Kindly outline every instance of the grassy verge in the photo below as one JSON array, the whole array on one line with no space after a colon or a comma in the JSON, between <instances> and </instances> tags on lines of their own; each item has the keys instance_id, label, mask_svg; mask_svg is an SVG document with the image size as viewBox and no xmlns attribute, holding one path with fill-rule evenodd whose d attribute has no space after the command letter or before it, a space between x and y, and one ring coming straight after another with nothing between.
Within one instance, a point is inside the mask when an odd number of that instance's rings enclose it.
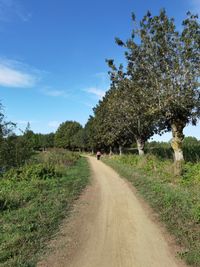
<instances>
[{"instance_id":1,"label":"grassy verge","mask_svg":"<svg viewBox=\"0 0 200 267\"><path fill-rule=\"evenodd\" d=\"M72 164L64 169L63 165L60 173L58 165L55 168L51 166L45 167L38 164L29 168L26 165L19 170L11 171L10 176L15 174L14 178L3 177L0 181L0 266L9 267L13 266L28 267L36 265L38 254L44 247L46 242L58 228L61 221L66 215L72 205L74 199L76 199L80 193L87 184L89 179L89 167L86 158L79 158Z\"/></svg>"},{"instance_id":2,"label":"grassy verge","mask_svg":"<svg viewBox=\"0 0 200 267\"><path fill-rule=\"evenodd\" d=\"M195 266L200 266L200 187L200 164L192 165L186 165L184 174L182 178L173 177L171 170L172 162L160 160L152 156L148 156L141 160L138 156L115 156L112 158L104 158L104 162L112 167L122 176L128 179L137 189L156 211L160 215L160 219L166 224L170 232L175 236L177 241L185 250L179 255L184 258L188 264Z\"/></svg>"}]
</instances>

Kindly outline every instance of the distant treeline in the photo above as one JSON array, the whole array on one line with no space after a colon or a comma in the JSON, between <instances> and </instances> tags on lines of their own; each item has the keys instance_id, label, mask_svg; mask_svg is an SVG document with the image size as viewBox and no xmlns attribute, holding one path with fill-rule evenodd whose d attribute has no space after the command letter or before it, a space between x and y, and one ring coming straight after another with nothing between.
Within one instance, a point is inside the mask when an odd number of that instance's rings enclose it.
<instances>
[{"instance_id":1,"label":"distant treeline","mask_svg":"<svg viewBox=\"0 0 200 267\"><path fill-rule=\"evenodd\" d=\"M14 131L16 125L13 123L4 121L4 114L0 113L1 118L0 119L0 172L7 170L12 167L18 167L22 165L28 161L36 151L40 151L49 148L54 147L54 133L46 134L36 134L30 129L30 125L28 124L24 132L20 135L16 135Z\"/></svg>"},{"instance_id":2,"label":"distant treeline","mask_svg":"<svg viewBox=\"0 0 200 267\"><path fill-rule=\"evenodd\" d=\"M78 122L72 121L66 121L60 125L56 133L45 134L35 133L30 129L29 123L22 135L16 135L11 127L0 140L0 166L1 170L6 170L12 167L18 167L29 161L33 154L42 151L48 150L52 148L62 148L73 151L78 151L95 152L98 148L104 153L110 153L111 147L104 145L98 147L98 144L91 146L90 132L87 127L83 128ZM155 141L151 142L147 142L145 148L146 153L155 155L163 159L173 159L173 151L170 142L158 142ZM193 137L186 137L183 142L183 152L186 161L195 162L199 161L200 157L200 141ZM134 143L121 147L117 145L112 146L112 153L118 154L122 153L129 154L127 153L138 154L137 145Z\"/></svg>"}]
</instances>

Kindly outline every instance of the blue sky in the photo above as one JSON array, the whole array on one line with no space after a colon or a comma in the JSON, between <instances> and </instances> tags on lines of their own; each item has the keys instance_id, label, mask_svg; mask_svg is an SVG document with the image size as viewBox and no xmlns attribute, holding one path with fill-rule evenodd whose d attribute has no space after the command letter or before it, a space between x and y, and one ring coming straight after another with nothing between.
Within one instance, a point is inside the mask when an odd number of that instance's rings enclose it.
<instances>
[{"instance_id":1,"label":"blue sky","mask_svg":"<svg viewBox=\"0 0 200 267\"><path fill-rule=\"evenodd\" d=\"M200 13L200 0L139 0L103 0L99 1L89 0L27 0L0 0L0 101L2 102L7 119L18 123L19 128L24 129L29 120L33 131L45 133L55 131L60 123L67 120L77 120L84 126L95 105L109 87L109 81L107 75L108 69L105 62L105 58L113 58L119 63L123 61L123 50L114 43L115 36L125 39L129 37L131 30L131 22L130 15L133 10L140 19L148 9L154 14L164 7L170 16L175 17L178 28L185 16L186 12L190 10L196 13ZM200 139L200 125L196 127L187 127L184 134L195 136ZM156 138L156 140L168 140L172 137L170 133L162 137Z\"/></svg>"}]
</instances>

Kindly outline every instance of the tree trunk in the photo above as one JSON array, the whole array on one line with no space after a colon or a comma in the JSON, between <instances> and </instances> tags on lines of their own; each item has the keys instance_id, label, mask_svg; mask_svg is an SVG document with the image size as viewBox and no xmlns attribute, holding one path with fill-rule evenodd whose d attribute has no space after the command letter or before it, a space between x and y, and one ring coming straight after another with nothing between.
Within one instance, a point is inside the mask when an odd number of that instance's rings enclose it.
<instances>
[{"instance_id":1,"label":"tree trunk","mask_svg":"<svg viewBox=\"0 0 200 267\"><path fill-rule=\"evenodd\" d=\"M137 147L139 155L139 156L143 156L144 155L144 151L145 141L140 138L136 138Z\"/></svg>"},{"instance_id":2,"label":"tree trunk","mask_svg":"<svg viewBox=\"0 0 200 267\"><path fill-rule=\"evenodd\" d=\"M113 154L111 145L110 148L109 156L110 155L111 156Z\"/></svg>"},{"instance_id":3,"label":"tree trunk","mask_svg":"<svg viewBox=\"0 0 200 267\"><path fill-rule=\"evenodd\" d=\"M182 143L184 138L183 131L185 124L184 123L180 121L176 121L171 124L172 132L172 136L173 136L171 144L172 147L174 152L174 169L175 175L181 175L182 171L182 167L184 160L183 152L182 147Z\"/></svg>"},{"instance_id":4,"label":"tree trunk","mask_svg":"<svg viewBox=\"0 0 200 267\"><path fill-rule=\"evenodd\" d=\"M119 146L119 154L121 157L122 153L122 146Z\"/></svg>"}]
</instances>

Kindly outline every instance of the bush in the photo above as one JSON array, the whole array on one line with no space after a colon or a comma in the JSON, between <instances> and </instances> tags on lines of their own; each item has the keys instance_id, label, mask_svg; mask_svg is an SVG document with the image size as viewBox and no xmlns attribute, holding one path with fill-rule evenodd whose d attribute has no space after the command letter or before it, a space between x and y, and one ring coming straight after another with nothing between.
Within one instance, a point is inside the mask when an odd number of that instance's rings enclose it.
<instances>
[{"instance_id":1,"label":"bush","mask_svg":"<svg viewBox=\"0 0 200 267\"><path fill-rule=\"evenodd\" d=\"M193 184L200 185L200 163L193 164L189 162L184 165L183 176L183 178L182 183L185 184L189 185L190 184L195 185Z\"/></svg>"},{"instance_id":2,"label":"bush","mask_svg":"<svg viewBox=\"0 0 200 267\"><path fill-rule=\"evenodd\" d=\"M8 171L3 175L3 179L16 180L22 180L41 179L48 179L60 177L62 175L57 171L55 170L55 166L48 164L50 165L44 164L34 164L30 165L25 165L22 167L17 168L13 168Z\"/></svg>"},{"instance_id":3,"label":"bush","mask_svg":"<svg viewBox=\"0 0 200 267\"><path fill-rule=\"evenodd\" d=\"M65 166L65 167L74 165L80 157L80 154L76 152L67 151L63 149L59 149L55 150L55 149L50 151L46 151L42 153L40 153L35 157L31 160L33 161L41 163L45 163L52 164L56 166Z\"/></svg>"}]
</instances>

